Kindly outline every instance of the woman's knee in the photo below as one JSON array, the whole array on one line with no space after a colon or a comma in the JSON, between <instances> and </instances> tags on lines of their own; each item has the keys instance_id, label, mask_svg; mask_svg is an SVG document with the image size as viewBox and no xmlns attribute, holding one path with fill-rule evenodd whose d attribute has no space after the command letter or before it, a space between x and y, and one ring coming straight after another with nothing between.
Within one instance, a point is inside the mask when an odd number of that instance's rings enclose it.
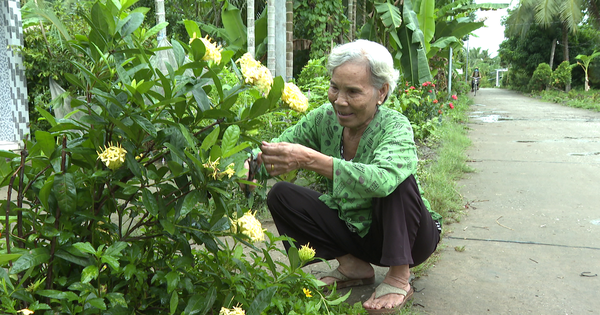
<instances>
[{"instance_id":1,"label":"woman's knee","mask_svg":"<svg viewBox=\"0 0 600 315\"><path fill-rule=\"evenodd\" d=\"M282 181L274 184L267 194L267 205L270 211L277 211L282 203L282 199L289 193L291 183Z\"/></svg>"}]
</instances>

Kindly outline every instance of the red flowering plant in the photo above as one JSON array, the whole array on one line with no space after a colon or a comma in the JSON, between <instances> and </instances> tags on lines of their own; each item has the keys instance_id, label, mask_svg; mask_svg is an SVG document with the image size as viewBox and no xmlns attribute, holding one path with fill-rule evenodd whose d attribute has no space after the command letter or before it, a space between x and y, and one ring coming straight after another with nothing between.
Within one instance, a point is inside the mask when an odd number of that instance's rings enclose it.
<instances>
[{"instance_id":1,"label":"red flowering plant","mask_svg":"<svg viewBox=\"0 0 600 315\"><path fill-rule=\"evenodd\" d=\"M399 89L395 94L395 98L391 99L392 102L389 106L401 112L410 120L413 125L420 125L432 119L440 116L438 101L436 98L436 86L432 81L428 81L416 86L411 85L407 82L404 83L404 89Z\"/></svg>"}]
</instances>

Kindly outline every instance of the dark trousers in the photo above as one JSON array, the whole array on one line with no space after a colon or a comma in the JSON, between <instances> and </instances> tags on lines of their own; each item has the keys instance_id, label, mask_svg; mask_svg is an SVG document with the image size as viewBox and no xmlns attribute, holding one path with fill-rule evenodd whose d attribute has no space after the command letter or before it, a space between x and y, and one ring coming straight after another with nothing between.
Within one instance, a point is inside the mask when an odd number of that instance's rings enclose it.
<instances>
[{"instance_id":1,"label":"dark trousers","mask_svg":"<svg viewBox=\"0 0 600 315\"><path fill-rule=\"evenodd\" d=\"M352 255L364 261L380 266L408 265L412 267L421 264L435 251L440 236L436 225L422 201L415 178L411 176L401 183L393 193L386 197L373 199L372 224L365 238L350 230L345 222L339 218L337 210L331 209L318 199L321 193L286 182L279 182L273 186L268 195L267 202L280 235L287 235L296 241L296 247L309 243L316 251L316 256L328 260L348 254ZM290 244L284 242L285 248L289 249Z\"/></svg>"}]
</instances>

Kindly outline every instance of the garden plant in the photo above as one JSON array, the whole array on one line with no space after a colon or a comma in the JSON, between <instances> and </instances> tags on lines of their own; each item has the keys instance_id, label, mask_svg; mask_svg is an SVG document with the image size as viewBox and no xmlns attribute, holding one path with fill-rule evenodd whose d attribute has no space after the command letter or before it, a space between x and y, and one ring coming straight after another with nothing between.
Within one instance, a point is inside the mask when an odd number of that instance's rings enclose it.
<instances>
[{"instance_id":1,"label":"garden plant","mask_svg":"<svg viewBox=\"0 0 600 315\"><path fill-rule=\"evenodd\" d=\"M260 126L262 116L282 106L303 111L306 102L297 87L284 82L281 77L271 78L268 70L250 57L217 45L202 34L196 22L185 21L189 42L174 41L172 49L178 64L167 64L168 73L159 72L150 60L158 49L152 47L151 39L164 24L147 30L142 25L146 8L129 9L136 1L96 2L85 16L90 31L76 36L70 44L78 57L72 63L77 71L65 74L73 99L71 105L84 115L78 119L57 119L42 107L36 108L50 125L49 131L37 130L26 143L20 155L6 151L0 153L7 162L0 165L1 185L10 189L0 205L4 211L0 261L0 310L4 313L133 314L233 314L242 308L247 314L278 313L290 314L339 313L345 299L332 292L324 297L314 276L305 274L300 267L312 260L310 248L292 249L287 255L289 262L274 262L271 256L277 249L274 244L283 238L264 233L252 210L232 198L232 192L245 173L243 163L253 142L249 132ZM226 67L232 70L225 82ZM253 249L245 254L242 246Z\"/></svg>"}]
</instances>

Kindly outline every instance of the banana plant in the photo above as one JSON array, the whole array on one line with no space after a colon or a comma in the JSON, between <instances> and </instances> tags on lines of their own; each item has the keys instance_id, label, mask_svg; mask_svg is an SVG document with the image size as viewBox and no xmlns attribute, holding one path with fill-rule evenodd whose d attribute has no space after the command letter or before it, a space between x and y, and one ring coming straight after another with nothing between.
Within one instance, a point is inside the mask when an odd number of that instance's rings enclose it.
<instances>
[{"instance_id":1,"label":"banana plant","mask_svg":"<svg viewBox=\"0 0 600 315\"><path fill-rule=\"evenodd\" d=\"M589 81L588 72L590 64L594 58L600 56L600 51L595 51L590 55L583 55L581 54L575 57L578 59L582 61L577 61L577 64L581 66L583 69L585 73L585 91L589 91L590 87L589 85Z\"/></svg>"}]
</instances>

